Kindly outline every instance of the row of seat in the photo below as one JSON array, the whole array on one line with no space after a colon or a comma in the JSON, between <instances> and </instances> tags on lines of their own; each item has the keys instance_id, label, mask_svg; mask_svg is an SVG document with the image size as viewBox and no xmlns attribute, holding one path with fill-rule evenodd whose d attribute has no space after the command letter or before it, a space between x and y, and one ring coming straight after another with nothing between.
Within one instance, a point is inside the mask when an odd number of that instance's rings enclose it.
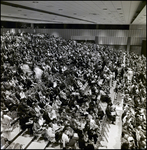
<instances>
[{"instance_id":1,"label":"row of seat","mask_svg":"<svg viewBox=\"0 0 147 150\"><path fill-rule=\"evenodd\" d=\"M60 149L61 147L61 145L60 144L54 145L56 144L49 144L48 141L41 140L40 141L38 137L36 140L33 136L32 138L28 133L27 135L27 130L23 131L20 128L19 123L19 119L20 118L16 117L11 124L13 127L13 131L11 133L11 139L10 141L5 143L3 138L2 141L2 149L39 149L37 148L44 149L49 149L51 148L56 149ZM98 142L105 141L105 139L108 143L107 135L108 137L107 133L109 130L109 124L108 119L106 114L105 114L101 123L100 127L101 127L99 136L98 137Z\"/></svg>"}]
</instances>

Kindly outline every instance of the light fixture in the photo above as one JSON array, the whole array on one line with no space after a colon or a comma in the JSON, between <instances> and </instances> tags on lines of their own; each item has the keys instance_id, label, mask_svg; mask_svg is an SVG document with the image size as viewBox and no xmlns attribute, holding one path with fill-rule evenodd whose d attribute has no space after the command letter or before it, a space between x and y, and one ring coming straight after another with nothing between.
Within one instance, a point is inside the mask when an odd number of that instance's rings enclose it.
<instances>
[{"instance_id":1,"label":"light fixture","mask_svg":"<svg viewBox=\"0 0 147 150\"><path fill-rule=\"evenodd\" d=\"M47 5L49 6L45 6L48 7L54 7L51 5Z\"/></svg>"},{"instance_id":2,"label":"light fixture","mask_svg":"<svg viewBox=\"0 0 147 150\"><path fill-rule=\"evenodd\" d=\"M17 11L21 11L23 10L19 10Z\"/></svg>"},{"instance_id":3,"label":"light fixture","mask_svg":"<svg viewBox=\"0 0 147 150\"><path fill-rule=\"evenodd\" d=\"M62 9L57 9L60 10L64 10Z\"/></svg>"},{"instance_id":4,"label":"light fixture","mask_svg":"<svg viewBox=\"0 0 147 150\"><path fill-rule=\"evenodd\" d=\"M121 10L121 8L117 8L117 10Z\"/></svg>"},{"instance_id":5,"label":"light fixture","mask_svg":"<svg viewBox=\"0 0 147 150\"><path fill-rule=\"evenodd\" d=\"M103 10L107 10L107 8L103 8Z\"/></svg>"},{"instance_id":6,"label":"light fixture","mask_svg":"<svg viewBox=\"0 0 147 150\"><path fill-rule=\"evenodd\" d=\"M95 15L99 15L95 13L90 13L88 14Z\"/></svg>"},{"instance_id":7,"label":"light fixture","mask_svg":"<svg viewBox=\"0 0 147 150\"><path fill-rule=\"evenodd\" d=\"M33 1L33 3L38 3L38 1Z\"/></svg>"}]
</instances>

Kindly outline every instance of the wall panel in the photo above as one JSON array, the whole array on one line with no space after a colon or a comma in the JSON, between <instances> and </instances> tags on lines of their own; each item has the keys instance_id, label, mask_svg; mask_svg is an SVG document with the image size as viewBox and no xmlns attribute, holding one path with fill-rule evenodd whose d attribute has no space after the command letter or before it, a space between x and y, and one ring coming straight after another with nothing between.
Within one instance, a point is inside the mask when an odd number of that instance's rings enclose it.
<instances>
[{"instance_id":1,"label":"wall panel","mask_svg":"<svg viewBox=\"0 0 147 150\"><path fill-rule=\"evenodd\" d=\"M98 37L98 44L102 44L111 45L127 45L127 37Z\"/></svg>"},{"instance_id":2,"label":"wall panel","mask_svg":"<svg viewBox=\"0 0 147 150\"><path fill-rule=\"evenodd\" d=\"M129 32L129 36L132 37L146 37L146 30L130 30Z\"/></svg>"},{"instance_id":3,"label":"wall panel","mask_svg":"<svg viewBox=\"0 0 147 150\"><path fill-rule=\"evenodd\" d=\"M131 44L129 45L142 45L142 40L144 40L144 38L142 37L132 37L131 40Z\"/></svg>"}]
</instances>

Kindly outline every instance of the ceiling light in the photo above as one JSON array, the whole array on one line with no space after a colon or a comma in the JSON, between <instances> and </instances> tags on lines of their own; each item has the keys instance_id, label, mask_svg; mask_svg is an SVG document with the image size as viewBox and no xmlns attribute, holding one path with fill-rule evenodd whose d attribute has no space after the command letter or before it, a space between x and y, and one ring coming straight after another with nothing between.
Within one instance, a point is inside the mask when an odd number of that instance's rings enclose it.
<instances>
[{"instance_id":1,"label":"ceiling light","mask_svg":"<svg viewBox=\"0 0 147 150\"><path fill-rule=\"evenodd\" d=\"M37 1L33 1L33 3L39 3Z\"/></svg>"},{"instance_id":2,"label":"ceiling light","mask_svg":"<svg viewBox=\"0 0 147 150\"><path fill-rule=\"evenodd\" d=\"M117 8L117 10L121 10L121 8Z\"/></svg>"},{"instance_id":3,"label":"ceiling light","mask_svg":"<svg viewBox=\"0 0 147 150\"><path fill-rule=\"evenodd\" d=\"M45 6L48 7L54 7L51 5L47 5L49 6Z\"/></svg>"},{"instance_id":4,"label":"ceiling light","mask_svg":"<svg viewBox=\"0 0 147 150\"><path fill-rule=\"evenodd\" d=\"M95 15L99 15L95 13L90 13L88 14Z\"/></svg>"},{"instance_id":5,"label":"ceiling light","mask_svg":"<svg viewBox=\"0 0 147 150\"><path fill-rule=\"evenodd\" d=\"M17 11L21 11L23 10L19 10Z\"/></svg>"},{"instance_id":6,"label":"ceiling light","mask_svg":"<svg viewBox=\"0 0 147 150\"><path fill-rule=\"evenodd\" d=\"M103 8L103 10L107 10L107 8Z\"/></svg>"},{"instance_id":7,"label":"ceiling light","mask_svg":"<svg viewBox=\"0 0 147 150\"><path fill-rule=\"evenodd\" d=\"M57 9L60 10L64 10L62 9Z\"/></svg>"}]
</instances>

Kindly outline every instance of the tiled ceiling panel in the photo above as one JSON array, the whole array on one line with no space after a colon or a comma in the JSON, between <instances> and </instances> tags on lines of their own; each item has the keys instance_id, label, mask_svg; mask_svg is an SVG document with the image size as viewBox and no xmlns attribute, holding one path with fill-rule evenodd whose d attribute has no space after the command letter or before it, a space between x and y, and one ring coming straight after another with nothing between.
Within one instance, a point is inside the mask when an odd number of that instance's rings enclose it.
<instances>
[{"instance_id":1,"label":"tiled ceiling panel","mask_svg":"<svg viewBox=\"0 0 147 150\"><path fill-rule=\"evenodd\" d=\"M32 21L33 23L33 19L37 19L40 20L40 23L44 23L41 20L46 20L46 22L51 22L49 21L55 22L66 23L87 24L130 24L134 15L136 12L139 5L142 1L37 1L2 1L1 8L1 20L5 21L7 19L3 16L7 16L11 17L11 16L16 17L15 20L21 21L18 17L22 20L26 21L25 18L32 19L31 23ZM146 23L141 19L137 19L134 23L138 22L139 24ZM11 6L15 4L15 5L18 5L14 7ZM3 2L6 2L5 5ZM35 20L34 21L35 24Z\"/></svg>"},{"instance_id":2,"label":"tiled ceiling panel","mask_svg":"<svg viewBox=\"0 0 147 150\"><path fill-rule=\"evenodd\" d=\"M144 8L142 10L133 22L132 24L141 24L139 25L143 24L146 24L146 6L144 6Z\"/></svg>"}]
</instances>

